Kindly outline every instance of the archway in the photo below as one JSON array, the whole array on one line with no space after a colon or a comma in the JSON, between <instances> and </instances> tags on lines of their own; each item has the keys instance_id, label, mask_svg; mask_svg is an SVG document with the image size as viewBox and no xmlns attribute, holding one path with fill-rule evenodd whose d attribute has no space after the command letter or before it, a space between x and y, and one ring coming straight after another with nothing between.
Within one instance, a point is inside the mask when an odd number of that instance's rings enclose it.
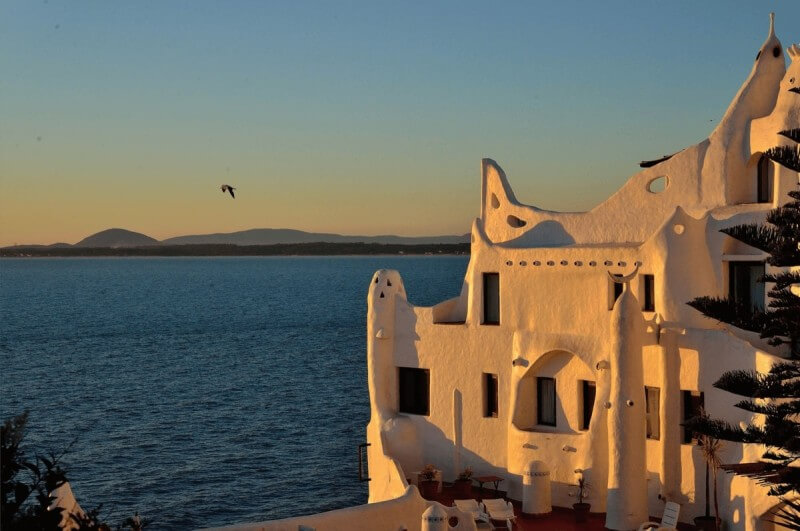
<instances>
[{"instance_id":1,"label":"archway","mask_svg":"<svg viewBox=\"0 0 800 531\"><path fill-rule=\"evenodd\" d=\"M569 351L557 349L546 352L531 365L519 381L516 402L513 406L512 424L520 430L533 431L551 431L574 433L588 429L588 422L594 410L595 397L594 390L595 377L594 372L581 358Z\"/></svg>"}]
</instances>

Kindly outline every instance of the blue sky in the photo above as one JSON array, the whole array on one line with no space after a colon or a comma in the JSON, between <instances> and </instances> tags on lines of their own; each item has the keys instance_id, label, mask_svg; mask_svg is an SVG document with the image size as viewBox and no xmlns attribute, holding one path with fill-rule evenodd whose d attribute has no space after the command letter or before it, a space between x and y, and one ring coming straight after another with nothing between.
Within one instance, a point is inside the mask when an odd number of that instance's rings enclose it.
<instances>
[{"instance_id":1,"label":"blue sky","mask_svg":"<svg viewBox=\"0 0 800 531\"><path fill-rule=\"evenodd\" d=\"M479 207L479 160L491 156L505 169L520 200L546 208L583 211L602 201L638 170L637 162L670 153L706 138L744 80L767 33L769 11L776 12L776 33L785 45L800 41L800 2L689 1L657 2L215 2L203 1L73 2L49 0L0 2L0 65L6 74L0 82L0 244L75 241L95 231L120 226L161 238L182 234L271 227L367 234L433 234L466 232ZM218 188L224 181L239 188L236 201L223 196Z\"/></svg>"}]
</instances>

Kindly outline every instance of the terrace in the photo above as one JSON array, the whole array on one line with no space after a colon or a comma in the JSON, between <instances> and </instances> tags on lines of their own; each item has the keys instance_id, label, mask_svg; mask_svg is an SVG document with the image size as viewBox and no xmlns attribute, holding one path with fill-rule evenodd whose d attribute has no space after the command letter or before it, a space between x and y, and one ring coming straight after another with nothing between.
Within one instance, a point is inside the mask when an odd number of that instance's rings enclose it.
<instances>
[{"instance_id":1,"label":"terrace","mask_svg":"<svg viewBox=\"0 0 800 531\"><path fill-rule=\"evenodd\" d=\"M560 531L605 531L605 513L590 513L585 522L576 522L576 512L570 508L554 507L550 514L539 516L524 515L521 511L521 503L515 500L509 500L513 504L516 517L516 523L513 527L513 531L539 531L556 529ZM485 498L505 498L507 492L500 490L496 492L493 488L484 486L483 490L473 487L472 497L479 501ZM446 506L453 506L454 490L452 484L444 483L442 490L432 501L436 501ZM694 525L679 522L677 530L689 531L695 529ZM656 522L660 521L661 515L650 517L650 521ZM504 529L499 522L495 522L496 529Z\"/></svg>"}]
</instances>

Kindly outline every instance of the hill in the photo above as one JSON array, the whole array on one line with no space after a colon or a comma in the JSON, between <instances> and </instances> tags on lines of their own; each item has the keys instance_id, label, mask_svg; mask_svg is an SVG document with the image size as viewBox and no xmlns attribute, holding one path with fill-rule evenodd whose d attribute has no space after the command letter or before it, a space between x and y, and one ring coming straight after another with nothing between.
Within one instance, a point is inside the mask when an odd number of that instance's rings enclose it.
<instances>
[{"instance_id":1,"label":"hill","mask_svg":"<svg viewBox=\"0 0 800 531\"><path fill-rule=\"evenodd\" d=\"M217 233L211 234L182 236L165 239L161 243L165 245L205 244L262 245L313 243L317 242L336 243L369 243L399 245L453 244L468 243L470 239L469 235L458 235L411 237L389 235L369 236L354 236L326 233L313 233L290 229L277 229L261 228L229 233Z\"/></svg>"},{"instance_id":2,"label":"hill","mask_svg":"<svg viewBox=\"0 0 800 531\"><path fill-rule=\"evenodd\" d=\"M93 248L111 248L134 247L158 245L158 240L143 234L123 229L115 228L111 228L97 233L87 237L75 244L74 247Z\"/></svg>"}]
</instances>

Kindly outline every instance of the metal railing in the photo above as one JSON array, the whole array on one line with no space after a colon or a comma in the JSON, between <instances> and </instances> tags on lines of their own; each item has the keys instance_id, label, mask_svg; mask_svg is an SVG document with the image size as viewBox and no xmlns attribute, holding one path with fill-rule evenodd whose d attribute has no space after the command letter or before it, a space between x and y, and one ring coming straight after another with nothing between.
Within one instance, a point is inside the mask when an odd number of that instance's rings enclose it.
<instances>
[{"instance_id":1,"label":"metal railing","mask_svg":"<svg viewBox=\"0 0 800 531\"><path fill-rule=\"evenodd\" d=\"M362 449L366 449L367 447L371 446L371 443L361 443L358 447L358 477L360 482L369 481L372 479L368 475L368 470L365 470L364 466L366 463L366 454L363 454Z\"/></svg>"}]
</instances>

